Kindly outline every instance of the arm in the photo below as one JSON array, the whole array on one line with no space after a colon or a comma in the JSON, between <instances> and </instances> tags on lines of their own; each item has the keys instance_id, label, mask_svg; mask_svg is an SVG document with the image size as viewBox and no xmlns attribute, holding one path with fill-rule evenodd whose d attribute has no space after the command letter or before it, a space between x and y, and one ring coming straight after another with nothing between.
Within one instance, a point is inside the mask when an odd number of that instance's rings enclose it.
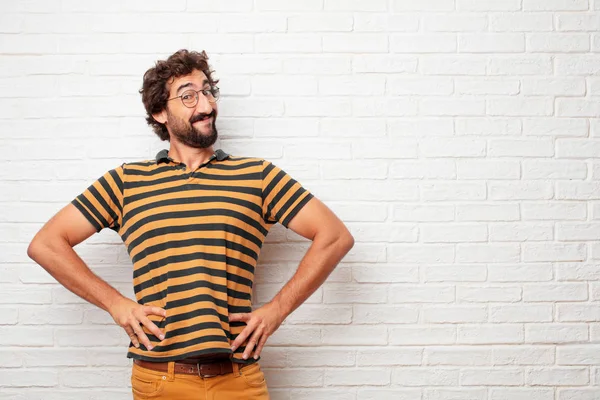
<instances>
[{"instance_id":1,"label":"arm","mask_svg":"<svg viewBox=\"0 0 600 400\"><path fill-rule=\"evenodd\" d=\"M230 321L244 321L248 324L232 344L234 350L238 347L252 334L244 353L244 358L248 357L256 345L254 359L258 357L267 339L295 309L320 287L336 266L354 245L354 239L345 226L333 212L317 199L313 198L307 203L289 223L289 228L303 237L312 240L312 244L301 261L295 274L269 303L249 314L230 314Z\"/></svg>"},{"instance_id":2,"label":"arm","mask_svg":"<svg viewBox=\"0 0 600 400\"><path fill-rule=\"evenodd\" d=\"M60 283L72 292L89 302L109 312L118 324L125 329L137 348L142 341L148 348L149 342L138 322L141 322L157 335L161 334L158 328L145 316L148 314L165 315L163 310L157 307L144 307L125 297L106 282L93 273L72 248L96 232L95 228L72 204L68 204L47 222L35 236L29 246L27 252L28 256L40 265Z\"/></svg>"}]
</instances>

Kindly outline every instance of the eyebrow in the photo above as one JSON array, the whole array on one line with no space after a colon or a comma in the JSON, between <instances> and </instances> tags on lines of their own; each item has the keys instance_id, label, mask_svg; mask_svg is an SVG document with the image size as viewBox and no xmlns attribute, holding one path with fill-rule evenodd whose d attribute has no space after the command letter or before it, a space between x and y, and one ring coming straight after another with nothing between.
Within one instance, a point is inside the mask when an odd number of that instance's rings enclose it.
<instances>
[{"instance_id":1,"label":"eyebrow","mask_svg":"<svg viewBox=\"0 0 600 400\"><path fill-rule=\"evenodd\" d=\"M184 84L183 84L179 86L176 92L177 95L183 88L189 87L195 85L191 82L189 82ZM205 79L202 85L203 87L209 83L209 81Z\"/></svg>"}]
</instances>

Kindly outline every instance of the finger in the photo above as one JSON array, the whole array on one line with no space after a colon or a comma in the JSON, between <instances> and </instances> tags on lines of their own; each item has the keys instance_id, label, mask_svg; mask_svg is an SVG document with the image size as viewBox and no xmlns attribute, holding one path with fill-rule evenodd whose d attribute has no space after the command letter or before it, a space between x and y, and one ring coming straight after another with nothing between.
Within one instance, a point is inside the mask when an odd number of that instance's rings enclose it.
<instances>
[{"instance_id":1,"label":"finger","mask_svg":"<svg viewBox=\"0 0 600 400\"><path fill-rule=\"evenodd\" d=\"M248 359L253 350L257 344L259 340L262 335L262 330L258 329L253 333L253 334L251 338L249 339L247 343L244 351L243 356L244 359Z\"/></svg>"},{"instance_id":2,"label":"finger","mask_svg":"<svg viewBox=\"0 0 600 400\"><path fill-rule=\"evenodd\" d=\"M230 322L245 321L249 321L251 317L251 314L249 313L231 313L233 314L229 314L229 320Z\"/></svg>"},{"instance_id":3,"label":"finger","mask_svg":"<svg viewBox=\"0 0 600 400\"><path fill-rule=\"evenodd\" d=\"M157 337L161 340L163 340L165 336L164 335L160 329L148 318L144 316L140 318L140 322L151 332Z\"/></svg>"},{"instance_id":4,"label":"finger","mask_svg":"<svg viewBox=\"0 0 600 400\"><path fill-rule=\"evenodd\" d=\"M254 330L254 326L253 326L249 324L244 329L237 337L233 343L231 348L233 352L234 351L245 341Z\"/></svg>"},{"instance_id":5,"label":"finger","mask_svg":"<svg viewBox=\"0 0 600 400\"><path fill-rule=\"evenodd\" d=\"M163 309L159 307L149 306L145 306L143 309L144 314L147 315L155 315L163 317L166 317L166 310Z\"/></svg>"},{"instance_id":6,"label":"finger","mask_svg":"<svg viewBox=\"0 0 600 400\"><path fill-rule=\"evenodd\" d=\"M144 344L144 345L147 349L151 350L153 347L150 342L150 341L146 335L137 321L131 325L140 343Z\"/></svg>"},{"instance_id":7,"label":"finger","mask_svg":"<svg viewBox=\"0 0 600 400\"><path fill-rule=\"evenodd\" d=\"M264 334L262 334L257 347L256 348L254 356L254 359L258 359L263 348L266 343L267 339L268 339L268 335Z\"/></svg>"},{"instance_id":8,"label":"finger","mask_svg":"<svg viewBox=\"0 0 600 400\"><path fill-rule=\"evenodd\" d=\"M127 326L124 328L132 343L136 348L139 348L139 342L136 335L132 329L128 326Z\"/></svg>"}]
</instances>

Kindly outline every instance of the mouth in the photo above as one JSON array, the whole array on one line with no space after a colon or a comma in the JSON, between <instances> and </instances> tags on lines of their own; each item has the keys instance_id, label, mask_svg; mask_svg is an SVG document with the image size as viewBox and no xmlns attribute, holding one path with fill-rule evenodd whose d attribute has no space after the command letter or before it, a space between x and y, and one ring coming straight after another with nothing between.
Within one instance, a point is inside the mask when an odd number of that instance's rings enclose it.
<instances>
[{"instance_id":1,"label":"mouth","mask_svg":"<svg viewBox=\"0 0 600 400\"><path fill-rule=\"evenodd\" d=\"M208 115L196 120L191 124L201 123L199 124L206 124L212 122L213 118L212 115Z\"/></svg>"}]
</instances>

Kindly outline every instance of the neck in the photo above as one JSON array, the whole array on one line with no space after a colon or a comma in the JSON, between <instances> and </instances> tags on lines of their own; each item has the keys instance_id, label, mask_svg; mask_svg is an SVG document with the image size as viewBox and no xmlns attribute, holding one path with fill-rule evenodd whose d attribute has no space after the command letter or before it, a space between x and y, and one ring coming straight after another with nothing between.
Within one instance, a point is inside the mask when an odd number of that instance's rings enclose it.
<instances>
[{"instance_id":1,"label":"neck","mask_svg":"<svg viewBox=\"0 0 600 400\"><path fill-rule=\"evenodd\" d=\"M184 163L187 167L193 171L203 164L207 162L214 153L213 145L207 148L195 148L184 145L172 138L171 143L170 141L169 157L176 161Z\"/></svg>"}]
</instances>

